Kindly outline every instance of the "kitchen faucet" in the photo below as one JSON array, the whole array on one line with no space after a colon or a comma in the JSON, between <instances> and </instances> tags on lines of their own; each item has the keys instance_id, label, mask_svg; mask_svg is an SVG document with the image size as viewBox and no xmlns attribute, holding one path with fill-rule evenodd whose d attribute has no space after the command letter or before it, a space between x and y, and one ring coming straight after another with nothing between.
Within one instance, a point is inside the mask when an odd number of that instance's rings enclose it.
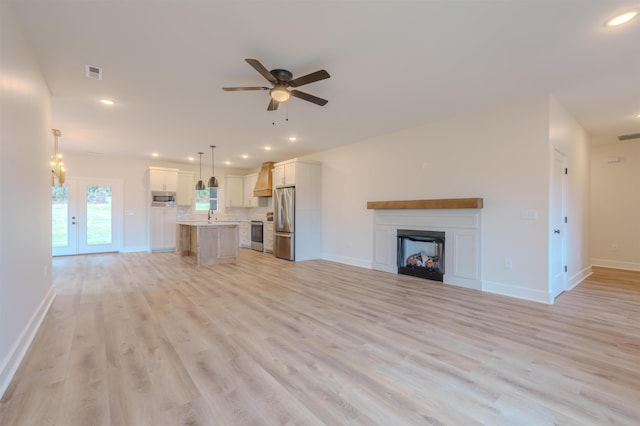
<instances>
[{"instance_id":1,"label":"kitchen faucet","mask_svg":"<svg viewBox=\"0 0 640 426\"><path fill-rule=\"evenodd\" d=\"M212 220L211 219L213 210L209 209L208 212L208 221Z\"/></svg>"}]
</instances>

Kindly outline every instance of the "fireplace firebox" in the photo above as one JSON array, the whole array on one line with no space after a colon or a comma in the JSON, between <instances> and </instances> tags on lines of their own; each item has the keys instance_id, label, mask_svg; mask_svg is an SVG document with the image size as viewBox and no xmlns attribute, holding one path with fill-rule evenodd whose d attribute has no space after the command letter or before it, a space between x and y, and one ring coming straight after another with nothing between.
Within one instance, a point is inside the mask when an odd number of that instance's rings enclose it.
<instances>
[{"instance_id":1,"label":"fireplace firebox","mask_svg":"<svg viewBox=\"0 0 640 426\"><path fill-rule=\"evenodd\" d=\"M397 229L397 261L398 273L427 279L437 281L443 282L444 272L445 233L436 231L409 230Z\"/></svg>"}]
</instances>

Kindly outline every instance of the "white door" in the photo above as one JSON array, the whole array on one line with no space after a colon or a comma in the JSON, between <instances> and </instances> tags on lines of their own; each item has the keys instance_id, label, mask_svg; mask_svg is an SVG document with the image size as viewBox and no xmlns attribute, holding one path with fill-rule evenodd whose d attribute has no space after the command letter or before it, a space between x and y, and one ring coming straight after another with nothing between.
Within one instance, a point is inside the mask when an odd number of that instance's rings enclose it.
<instances>
[{"instance_id":1,"label":"white door","mask_svg":"<svg viewBox=\"0 0 640 426\"><path fill-rule=\"evenodd\" d=\"M53 256L119 251L120 247L122 199L122 181L109 179L68 178L63 188L52 188L52 252Z\"/></svg>"},{"instance_id":2,"label":"white door","mask_svg":"<svg viewBox=\"0 0 640 426\"><path fill-rule=\"evenodd\" d=\"M550 271L551 293L554 298L566 289L566 255L565 251L566 243L565 204L566 157L558 151L554 151L554 159L552 169L551 185L550 216L551 233L550 242Z\"/></svg>"}]
</instances>

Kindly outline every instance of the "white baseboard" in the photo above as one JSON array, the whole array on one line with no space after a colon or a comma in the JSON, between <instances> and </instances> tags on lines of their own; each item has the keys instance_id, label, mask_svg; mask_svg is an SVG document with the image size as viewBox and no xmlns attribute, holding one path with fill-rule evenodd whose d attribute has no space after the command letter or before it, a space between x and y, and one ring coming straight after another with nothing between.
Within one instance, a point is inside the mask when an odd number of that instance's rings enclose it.
<instances>
[{"instance_id":1,"label":"white baseboard","mask_svg":"<svg viewBox=\"0 0 640 426\"><path fill-rule=\"evenodd\" d=\"M55 297L56 296L52 285L49 290L32 316L18 339L14 344L10 351L0 365L0 398L2 398L22 361L41 324Z\"/></svg>"},{"instance_id":2,"label":"white baseboard","mask_svg":"<svg viewBox=\"0 0 640 426\"><path fill-rule=\"evenodd\" d=\"M554 299L550 292L530 289L507 284L488 281L482 281L482 291L512 297L547 304L553 304Z\"/></svg>"},{"instance_id":3,"label":"white baseboard","mask_svg":"<svg viewBox=\"0 0 640 426\"><path fill-rule=\"evenodd\" d=\"M592 270L591 265L583 269L570 277L569 278L567 284L567 291L572 289L582 282L592 274Z\"/></svg>"},{"instance_id":4,"label":"white baseboard","mask_svg":"<svg viewBox=\"0 0 640 426\"><path fill-rule=\"evenodd\" d=\"M372 261L368 260L360 259L348 257L338 256L329 255L325 253L321 253L321 259L349 265L369 269L373 269Z\"/></svg>"},{"instance_id":5,"label":"white baseboard","mask_svg":"<svg viewBox=\"0 0 640 426\"><path fill-rule=\"evenodd\" d=\"M148 252L150 247L146 246L134 246L132 247L124 247L120 249L120 252L123 253L144 252Z\"/></svg>"},{"instance_id":6,"label":"white baseboard","mask_svg":"<svg viewBox=\"0 0 640 426\"><path fill-rule=\"evenodd\" d=\"M591 259L592 266L596 266L617 269L640 271L640 263L634 262L629 262L613 260L605 259L597 259L593 258L595 259Z\"/></svg>"}]
</instances>

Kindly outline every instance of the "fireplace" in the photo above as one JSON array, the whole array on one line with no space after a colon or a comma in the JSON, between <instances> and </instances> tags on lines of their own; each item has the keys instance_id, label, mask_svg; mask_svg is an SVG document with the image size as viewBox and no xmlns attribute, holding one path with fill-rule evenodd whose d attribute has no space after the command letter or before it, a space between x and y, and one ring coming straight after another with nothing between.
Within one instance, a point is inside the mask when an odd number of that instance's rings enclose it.
<instances>
[{"instance_id":1,"label":"fireplace","mask_svg":"<svg viewBox=\"0 0 640 426\"><path fill-rule=\"evenodd\" d=\"M397 273L443 282L444 274L445 232L431 231L397 229Z\"/></svg>"}]
</instances>

